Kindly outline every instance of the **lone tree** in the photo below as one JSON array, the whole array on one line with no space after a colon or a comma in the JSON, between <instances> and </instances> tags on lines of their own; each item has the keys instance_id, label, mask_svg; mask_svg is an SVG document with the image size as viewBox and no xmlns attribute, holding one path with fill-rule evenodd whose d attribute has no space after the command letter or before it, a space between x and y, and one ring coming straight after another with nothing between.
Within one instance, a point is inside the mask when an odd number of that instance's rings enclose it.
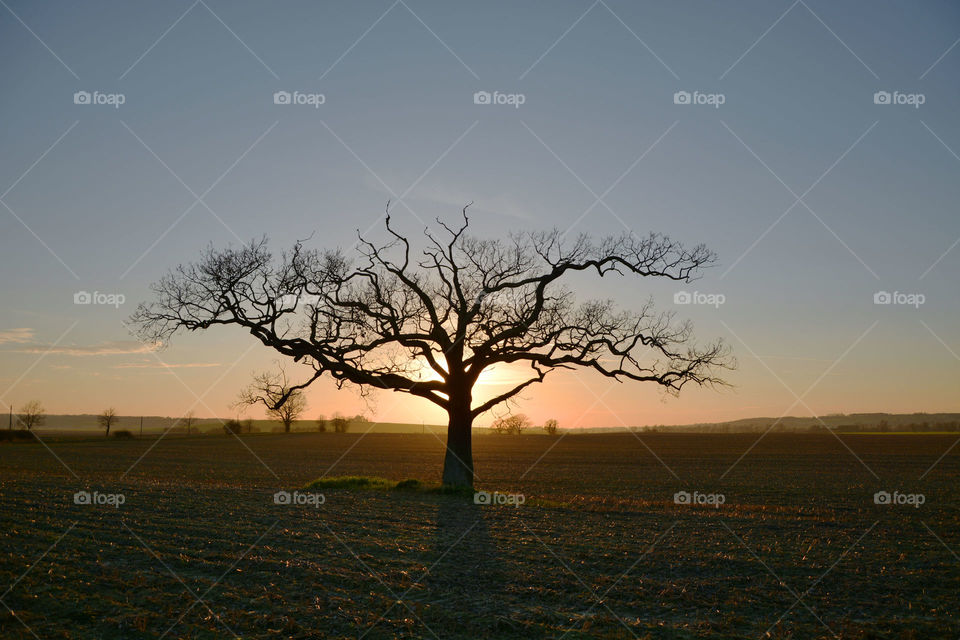
<instances>
[{"instance_id":1,"label":"lone tree","mask_svg":"<svg viewBox=\"0 0 960 640\"><path fill-rule=\"evenodd\" d=\"M187 435L191 435L192 427L197 421L197 419L194 411L190 410L180 420L180 421L186 429Z\"/></svg>"},{"instance_id":2,"label":"lone tree","mask_svg":"<svg viewBox=\"0 0 960 640\"><path fill-rule=\"evenodd\" d=\"M506 434L521 435L523 431L531 427L532 423L526 415L522 414L514 414L496 419L492 426L493 430L500 434Z\"/></svg>"},{"instance_id":3,"label":"lone tree","mask_svg":"<svg viewBox=\"0 0 960 640\"><path fill-rule=\"evenodd\" d=\"M549 435L556 435L559 430L559 422L555 419L551 418L546 421L543 426L545 432Z\"/></svg>"},{"instance_id":4,"label":"lone tree","mask_svg":"<svg viewBox=\"0 0 960 640\"><path fill-rule=\"evenodd\" d=\"M111 427L119 421L119 419L114 408L111 407L104 410L97 418L97 419L100 424L106 431L105 435L109 437Z\"/></svg>"},{"instance_id":5,"label":"lone tree","mask_svg":"<svg viewBox=\"0 0 960 640\"><path fill-rule=\"evenodd\" d=\"M583 367L618 381L653 382L674 393L690 382L703 386L722 382L717 371L733 365L721 341L698 347L693 341L690 323L674 321L673 313L656 313L650 300L634 312L619 311L610 300L578 302L563 282L575 274L657 277L688 282L714 261L714 254L701 244L690 250L662 235L621 234L596 241L583 234L568 241L561 231L517 233L504 240L479 239L466 234L470 220L464 207L462 224L451 226L438 220L440 234L428 228L420 251L386 219L386 240L374 243L360 234L353 259L338 250L318 252L298 243L278 257L270 254L265 237L238 248L207 249L196 263L181 265L152 286L156 301L140 305L132 318L142 339L163 343L179 330L202 330L218 325L236 325L279 353L310 366L313 374L284 390L287 397L326 374L339 384L357 384L363 392L376 388L411 394L438 405L449 414L443 483L467 488L473 484L472 420L544 379L552 370ZM481 373L492 366L506 364L527 371L527 378L495 396L474 401L473 389Z\"/></svg>"},{"instance_id":6,"label":"lone tree","mask_svg":"<svg viewBox=\"0 0 960 640\"><path fill-rule=\"evenodd\" d=\"M331 421L335 433L347 433L349 429L350 423L349 419L338 414L333 417Z\"/></svg>"},{"instance_id":7,"label":"lone tree","mask_svg":"<svg viewBox=\"0 0 960 640\"><path fill-rule=\"evenodd\" d=\"M255 376L251 384L241 392L240 397L237 404L249 406L260 404L264 405L268 417L278 421L283 425L285 433L289 433L292 425L306 410L306 399L301 388L295 388L289 380L285 370L281 367L278 373L265 372Z\"/></svg>"},{"instance_id":8,"label":"lone tree","mask_svg":"<svg viewBox=\"0 0 960 640\"><path fill-rule=\"evenodd\" d=\"M19 422L28 430L32 430L34 426L41 426L45 423L46 417L45 410L40 401L34 400L28 402L22 407L20 412L17 417Z\"/></svg>"}]
</instances>

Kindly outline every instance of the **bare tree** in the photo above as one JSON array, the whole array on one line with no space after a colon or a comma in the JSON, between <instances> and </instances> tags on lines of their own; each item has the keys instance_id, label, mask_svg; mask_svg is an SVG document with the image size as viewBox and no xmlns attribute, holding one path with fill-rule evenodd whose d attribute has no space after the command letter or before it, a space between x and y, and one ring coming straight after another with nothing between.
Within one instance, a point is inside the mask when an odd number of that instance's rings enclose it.
<instances>
[{"instance_id":1,"label":"bare tree","mask_svg":"<svg viewBox=\"0 0 960 640\"><path fill-rule=\"evenodd\" d=\"M191 434L192 426L196 423L197 419L193 411L189 411L182 417L180 421L186 428L188 437Z\"/></svg>"},{"instance_id":2,"label":"bare tree","mask_svg":"<svg viewBox=\"0 0 960 640\"><path fill-rule=\"evenodd\" d=\"M523 431L533 425L530 419L525 414L515 414L499 418L493 422L492 429L498 433L503 434L508 434L521 435Z\"/></svg>"},{"instance_id":3,"label":"bare tree","mask_svg":"<svg viewBox=\"0 0 960 640\"><path fill-rule=\"evenodd\" d=\"M99 423L106 431L105 435L109 437L111 427L121 419L118 417L114 408L111 407L104 410L97 418Z\"/></svg>"},{"instance_id":4,"label":"bare tree","mask_svg":"<svg viewBox=\"0 0 960 640\"><path fill-rule=\"evenodd\" d=\"M31 430L36 426L41 426L45 423L46 417L45 410L41 402L36 400L28 401L22 408L17 417L18 422L24 426L27 430Z\"/></svg>"},{"instance_id":5,"label":"bare tree","mask_svg":"<svg viewBox=\"0 0 960 640\"><path fill-rule=\"evenodd\" d=\"M289 433L292 425L305 411L307 403L301 388L294 388L285 371L281 366L278 373L265 372L255 375L251 384L241 392L237 405L250 405L263 404L268 417L278 421L283 425L285 433Z\"/></svg>"},{"instance_id":6,"label":"bare tree","mask_svg":"<svg viewBox=\"0 0 960 640\"><path fill-rule=\"evenodd\" d=\"M326 432L328 427L329 421L322 413L316 420L317 430L319 432Z\"/></svg>"},{"instance_id":7,"label":"bare tree","mask_svg":"<svg viewBox=\"0 0 960 640\"><path fill-rule=\"evenodd\" d=\"M347 433L349 429L350 424L350 420L338 414L333 417L331 421L335 433Z\"/></svg>"},{"instance_id":8,"label":"bare tree","mask_svg":"<svg viewBox=\"0 0 960 640\"><path fill-rule=\"evenodd\" d=\"M200 330L219 325L239 326L267 346L312 368L312 375L286 390L293 394L327 373L340 386L350 383L365 391L381 389L410 394L438 405L449 414L443 482L455 486L473 486L472 428L474 418L513 398L554 370L583 367L617 381L653 382L674 393L689 383L708 385L722 382L717 371L733 364L721 341L699 346L693 342L691 326L667 313L656 313L650 300L634 312L618 311L611 300L578 303L563 282L576 273L592 273L599 277L634 275L688 282L714 261L714 254L702 245L688 249L664 236L624 234L595 241L585 234L569 240L559 231L514 234L505 240L479 239L465 234L469 221L464 207L462 224L452 227L438 220L441 236L428 229L419 257L412 255L411 242L386 220L387 241L375 243L360 236L353 262L340 251L317 252L298 244L274 259L264 238L239 248L208 249L196 263L178 267L153 286L156 301L140 305L132 318L142 339L165 343L177 330ZM479 375L491 366L504 364L527 370L527 378L496 396L475 400L472 394Z\"/></svg>"},{"instance_id":9,"label":"bare tree","mask_svg":"<svg viewBox=\"0 0 960 640\"><path fill-rule=\"evenodd\" d=\"M559 428L559 422L555 419L552 418L545 421L543 428L548 435L557 435Z\"/></svg>"}]
</instances>

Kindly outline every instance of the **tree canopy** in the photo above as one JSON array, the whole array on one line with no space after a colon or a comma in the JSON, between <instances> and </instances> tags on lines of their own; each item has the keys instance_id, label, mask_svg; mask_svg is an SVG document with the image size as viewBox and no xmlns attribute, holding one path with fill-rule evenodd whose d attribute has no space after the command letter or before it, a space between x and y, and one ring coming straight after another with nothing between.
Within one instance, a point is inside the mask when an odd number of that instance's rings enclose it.
<instances>
[{"instance_id":1,"label":"tree canopy","mask_svg":"<svg viewBox=\"0 0 960 640\"><path fill-rule=\"evenodd\" d=\"M630 275L689 281L714 262L716 256L702 244L689 249L665 236L626 233L594 241L587 233L570 238L560 231L514 233L503 239L481 239L466 234L470 219L465 207L459 226L437 221L439 233L427 228L422 248L417 252L386 215L386 240L376 243L360 234L353 257L340 250L315 250L300 243L274 257L265 237L238 248L208 248L196 263L181 265L154 285L155 301L140 305L133 318L143 339L164 343L179 330L197 331L220 325L238 326L267 346L313 370L302 382L288 385L279 403L326 374L340 385L355 384L363 390L382 389L415 395L442 407L450 416L447 459L444 480L457 484L472 484L473 471L469 429L474 418L521 393L557 369L585 368L617 381L652 382L673 393L690 383L705 385L721 383L718 371L733 364L722 341L695 345L690 323L676 321L673 312L656 312L650 299L634 311L620 310L612 300L579 301L563 279L580 271L601 277ZM472 390L481 372L496 364L508 364L526 371L525 378L494 396L474 403Z\"/></svg>"}]
</instances>

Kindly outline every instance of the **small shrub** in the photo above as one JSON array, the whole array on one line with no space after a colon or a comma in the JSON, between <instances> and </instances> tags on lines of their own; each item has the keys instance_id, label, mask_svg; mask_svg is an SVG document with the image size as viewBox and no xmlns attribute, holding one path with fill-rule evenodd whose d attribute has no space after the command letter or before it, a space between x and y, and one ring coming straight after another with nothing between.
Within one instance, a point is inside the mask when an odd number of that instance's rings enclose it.
<instances>
[{"instance_id":1,"label":"small shrub","mask_svg":"<svg viewBox=\"0 0 960 640\"><path fill-rule=\"evenodd\" d=\"M113 437L120 439L133 439L134 435L131 431L127 430L119 430L114 432Z\"/></svg>"},{"instance_id":2,"label":"small shrub","mask_svg":"<svg viewBox=\"0 0 960 640\"><path fill-rule=\"evenodd\" d=\"M239 420L231 419L224 422L223 429L226 434L241 434L243 431L243 424Z\"/></svg>"},{"instance_id":3,"label":"small shrub","mask_svg":"<svg viewBox=\"0 0 960 640\"><path fill-rule=\"evenodd\" d=\"M416 479L407 479L400 481L396 481L380 477L366 476L337 476L339 477L321 478L306 485L305 489L362 489L383 490L416 491L425 490L426 486Z\"/></svg>"},{"instance_id":4,"label":"small shrub","mask_svg":"<svg viewBox=\"0 0 960 640\"><path fill-rule=\"evenodd\" d=\"M312 482L307 485L306 489L391 489L395 487L397 483L388 479L379 477L361 476L337 476L339 477L321 478Z\"/></svg>"},{"instance_id":5,"label":"small shrub","mask_svg":"<svg viewBox=\"0 0 960 640\"><path fill-rule=\"evenodd\" d=\"M394 488L394 490L402 491L407 490L417 490L421 488L421 484L419 480L415 479L405 479L405 480L398 482Z\"/></svg>"}]
</instances>

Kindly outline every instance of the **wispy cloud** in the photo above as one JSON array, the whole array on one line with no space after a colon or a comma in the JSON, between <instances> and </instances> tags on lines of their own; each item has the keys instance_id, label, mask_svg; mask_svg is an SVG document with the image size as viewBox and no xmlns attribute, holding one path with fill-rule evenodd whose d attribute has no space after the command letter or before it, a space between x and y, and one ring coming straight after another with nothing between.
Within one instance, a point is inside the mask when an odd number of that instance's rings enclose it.
<instances>
[{"instance_id":1,"label":"wispy cloud","mask_svg":"<svg viewBox=\"0 0 960 640\"><path fill-rule=\"evenodd\" d=\"M169 369L192 368L208 368L221 366L221 363L214 362L180 363L163 363L155 361L148 361L144 362L124 363L116 365L111 368L122 369Z\"/></svg>"},{"instance_id":2,"label":"wispy cloud","mask_svg":"<svg viewBox=\"0 0 960 640\"><path fill-rule=\"evenodd\" d=\"M147 344L131 340L125 341L110 341L89 345L55 345L36 343L18 344L17 348L6 349L6 353L42 353L75 356L91 356L114 355L141 353L149 353L155 351L159 348L160 344Z\"/></svg>"},{"instance_id":3,"label":"wispy cloud","mask_svg":"<svg viewBox=\"0 0 960 640\"><path fill-rule=\"evenodd\" d=\"M13 329L0 330L0 344L15 343L24 343L32 341L34 338L34 330L30 328L11 328Z\"/></svg>"},{"instance_id":4,"label":"wispy cloud","mask_svg":"<svg viewBox=\"0 0 960 640\"><path fill-rule=\"evenodd\" d=\"M827 358L819 358L799 356L781 355L758 355L759 358L764 359L773 359L790 360L803 361L827 363L833 364L834 360Z\"/></svg>"}]
</instances>

